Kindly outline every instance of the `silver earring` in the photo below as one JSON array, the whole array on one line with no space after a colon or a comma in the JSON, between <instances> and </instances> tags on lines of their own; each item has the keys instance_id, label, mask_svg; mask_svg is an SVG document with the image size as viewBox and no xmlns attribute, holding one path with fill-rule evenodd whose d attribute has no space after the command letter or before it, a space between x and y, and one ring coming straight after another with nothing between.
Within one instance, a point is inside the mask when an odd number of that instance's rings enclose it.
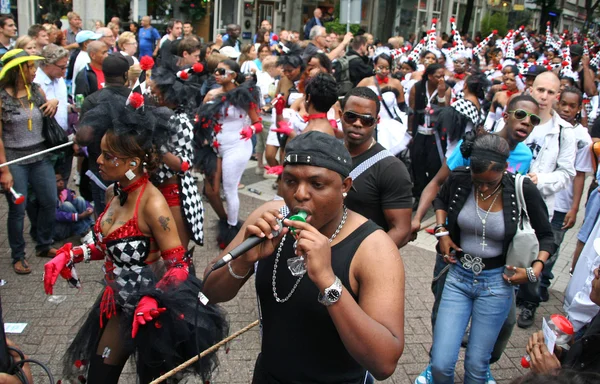
<instances>
[{"instance_id":1,"label":"silver earring","mask_svg":"<svg viewBox=\"0 0 600 384\"><path fill-rule=\"evenodd\" d=\"M345 192L343 192L342 195L344 198L347 197L347 193Z\"/></svg>"},{"instance_id":2,"label":"silver earring","mask_svg":"<svg viewBox=\"0 0 600 384\"><path fill-rule=\"evenodd\" d=\"M116 167L120 166L119 165L118 161L117 163L116 161L114 165L116 166L114 167Z\"/></svg>"},{"instance_id":3,"label":"silver earring","mask_svg":"<svg viewBox=\"0 0 600 384\"><path fill-rule=\"evenodd\" d=\"M133 180L136 176L134 172L130 169L125 173L125 175L128 179L129 180Z\"/></svg>"},{"instance_id":4,"label":"silver earring","mask_svg":"<svg viewBox=\"0 0 600 384\"><path fill-rule=\"evenodd\" d=\"M135 161L131 161L133 162L130 162L130 165L135 167L137 164Z\"/></svg>"},{"instance_id":5,"label":"silver earring","mask_svg":"<svg viewBox=\"0 0 600 384\"><path fill-rule=\"evenodd\" d=\"M235 79L232 79L231 82L234 83L235 83Z\"/></svg>"}]
</instances>

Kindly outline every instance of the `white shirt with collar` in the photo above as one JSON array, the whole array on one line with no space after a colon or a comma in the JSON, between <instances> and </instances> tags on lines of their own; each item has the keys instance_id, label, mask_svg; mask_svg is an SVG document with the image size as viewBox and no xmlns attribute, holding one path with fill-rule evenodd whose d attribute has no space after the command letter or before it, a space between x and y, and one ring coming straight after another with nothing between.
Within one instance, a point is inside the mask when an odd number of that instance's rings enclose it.
<instances>
[{"instance_id":1,"label":"white shirt with collar","mask_svg":"<svg viewBox=\"0 0 600 384\"><path fill-rule=\"evenodd\" d=\"M67 87L64 78L58 78L53 80L43 71L41 67L38 67L35 74L34 82L39 85L46 95L46 100L58 99L59 102L55 116L54 116L59 125L66 131L68 130L68 100Z\"/></svg>"},{"instance_id":2,"label":"white shirt with collar","mask_svg":"<svg viewBox=\"0 0 600 384\"><path fill-rule=\"evenodd\" d=\"M579 258L572 276L565 292L564 309L576 332L591 321L600 312L600 307L592 301L589 296L592 288L592 282L595 278L594 274L594 270L600 266L600 255L596 249L595 242L600 236L600 220L597 220L590 234L589 240L585 245Z\"/></svg>"},{"instance_id":3,"label":"white shirt with collar","mask_svg":"<svg viewBox=\"0 0 600 384\"><path fill-rule=\"evenodd\" d=\"M537 187L545 201L551 218L554 211L554 202L556 193L568 187L571 183L576 174L575 163L577 147L574 130L573 126L561 118L555 111L552 116L552 126L547 132L537 155L532 161L529 172L537 174ZM536 126L524 144L529 144L530 137L535 137Z\"/></svg>"}]
</instances>

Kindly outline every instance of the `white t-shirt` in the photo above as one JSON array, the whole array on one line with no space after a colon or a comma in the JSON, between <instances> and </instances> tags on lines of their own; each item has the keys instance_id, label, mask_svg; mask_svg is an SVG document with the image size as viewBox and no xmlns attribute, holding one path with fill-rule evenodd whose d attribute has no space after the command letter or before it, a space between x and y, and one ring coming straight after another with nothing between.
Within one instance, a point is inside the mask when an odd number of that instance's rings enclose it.
<instances>
[{"instance_id":1,"label":"white t-shirt","mask_svg":"<svg viewBox=\"0 0 600 384\"><path fill-rule=\"evenodd\" d=\"M573 129L575 135L577 148L575 166L576 171L581 172L593 172L591 149L592 140L588 132L588 129L579 124ZM554 211L566 213L571 209L573 201L573 184L572 181L567 188L556 193Z\"/></svg>"},{"instance_id":2,"label":"white t-shirt","mask_svg":"<svg viewBox=\"0 0 600 384\"><path fill-rule=\"evenodd\" d=\"M549 121L543 124L534 127L531 133L525 141L525 144L531 149L534 161L536 159L539 152L543 147L546 136L549 134L553 127L553 119L550 119Z\"/></svg>"}]
</instances>

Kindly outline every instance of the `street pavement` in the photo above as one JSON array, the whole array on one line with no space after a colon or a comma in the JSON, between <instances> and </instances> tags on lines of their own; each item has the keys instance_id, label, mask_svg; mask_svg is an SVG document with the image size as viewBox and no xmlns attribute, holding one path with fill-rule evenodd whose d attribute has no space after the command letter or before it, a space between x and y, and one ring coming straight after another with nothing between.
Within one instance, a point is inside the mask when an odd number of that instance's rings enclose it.
<instances>
[{"instance_id":1,"label":"street pavement","mask_svg":"<svg viewBox=\"0 0 600 384\"><path fill-rule=\"evenodd\" d=\"M4 322L23 322L28 324L22 334L8 335L27 355L48 364L58 380L60 376L60 360L72 337L76 334L79 322L93 304L101 290L102 271L100 262L82 263L76 267L83 283L82 290L70 289L60 277L53 296L45 295L42 281L43 265L48 259L35 258L34 241L28 236L30 226L28 220L25 227L28 261L33 270L30 275L18 276L12 270L6 226L0 226L0 278L5 280L6 284L0 288L4 313ZM435 258L435 237L421 230L416 241L401 249L406 271L405 310L405 349L394 374L383 383L412 383L417 375L426 367L432 336L430 313L433 302L430 286ZM561 249L561 255L554 268L554 279L549 302L542 304L537 313L535 325L530 330L515 329L502 358L492 366L492 372L499 383L507 383L527 372L520 365L529 335L541 328L542 316L562 312L563 293L569 280L568 271L576 241L576 230L580 227L583 216L582 206L575 228L567 233ZM222 348L219 352L220 365L211 381L215 383L247 383L251 381L254 363L260 349L260 336L257 326L228 344L228 354ZM255 174L255 162L251 160L241 182L247 186L240 190L241 209L240 217L245 218L265 201L270 201L274 197L273 179L265 179ZM232 333L258 319L253 277L233 300L224 304ZM217 218L209 204L205 201L205 246L195 248L194 261L199 274L219 252L216 242ZM128 362L121 377L120 383L136 383L133 366ZM463 376L464 349L461 349L456 371L456 382L461 383ZM0 221L6 223L7 215L7 202L1 198L0 205ZM46 383L42 370L34 368L36 383Z\"/></svg>"}]
</instances>

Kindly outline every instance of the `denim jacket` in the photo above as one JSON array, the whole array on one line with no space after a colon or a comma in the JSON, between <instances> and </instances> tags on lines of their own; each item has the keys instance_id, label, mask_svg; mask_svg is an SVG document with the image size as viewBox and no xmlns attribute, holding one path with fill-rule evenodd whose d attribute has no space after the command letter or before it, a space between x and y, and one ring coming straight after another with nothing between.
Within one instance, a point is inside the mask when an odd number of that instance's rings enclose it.
<instances>
[{"instance_id":1,"label":"denim jacket","mask_svg":"<svg viewBox=\"0 0 600 384\"><path fill-rule=\"evenodd\" d=\"M457 167L450 175L441 188L433 204L435 210L443 210L447 212L447 228L454 243L460 246L460 229L458 225L458 216L472 190L473 185L471 177L470 167ZM523 184L524 195L530 220L539 242L539 250L553 254L556 247L546 205L535 185L527 177ZM506 255L508 248L517 229L518 213L517 197L515 191L515 175L511 173L505 173L502 179L503 189L502 193L503 205L503 213L505 225L505 235L502 254Z\"/></svg>"}]
</instances>

